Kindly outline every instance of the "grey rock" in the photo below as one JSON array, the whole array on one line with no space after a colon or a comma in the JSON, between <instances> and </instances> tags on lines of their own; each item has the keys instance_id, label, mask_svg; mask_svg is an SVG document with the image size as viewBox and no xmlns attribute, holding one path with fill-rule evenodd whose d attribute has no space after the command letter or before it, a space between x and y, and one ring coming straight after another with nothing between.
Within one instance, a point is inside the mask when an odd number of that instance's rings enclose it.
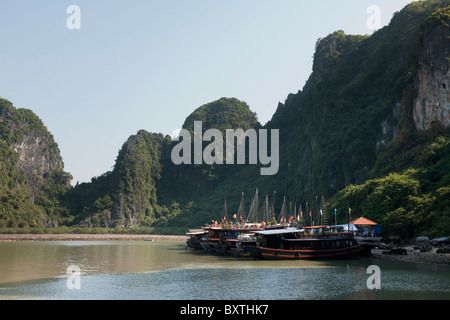
<instances>
[{"instance_id":1,"label":"grey rock","mask_svg":"<svg viewBox=\"0 0 450 320\"><path fill-rule=\"evenodd\" d=\"M415 251L416 250L420 250L420 252L427 252L432 250L432 246L428 237L426 236L416 237L416 242L414 246Z\"/></svg>"},{"instance_id":2,"label":"grey rock","mask_svg":"<svg viewBox=\"0 0 450 320\"><path fill-rule=\"evenodd\" d=\"M417 130L426 130L430 128L434 122L440 123L445 127L450 127L450 115L449 110L450 106L449 95L449 65L447 58L450 53L450 43L448 39L450 35L450 28L440 25L424 33L423 46L419 61L416 83L415 84L418 94L414 101L413 112L413 117Z\"/></svg>"},{"instance_id":3,"label":"grey rock","mask_svg":"<svg viewBox=\"0 0 450 320\"><path fill-rule=\"evenodd\" d=\"M450 236L446 236L448 237L433 238L435 239L430 240L431 245L435 246L436 247L440 246L449 245L450 243Z\"/></svg>"},{"instance_id":4,"label":"grey rock","mask_svg":"<svg viewBox=\"0 0 450 320\"><path fill-rule=\"evenodd\" d=\"M382 251L382 254L397 255L405 255L407 254L407 250L403 248L393 248L389 250Z\"/></svg>"},{"instance_id":5,"label":"grey rock","mask_svg":"<svg viewBox=\"0 0 450 320\"><path fill-rule=\"evenodd\" d=\"M416 243L421 242L429 242L429 238L426 236L420 236L422 237L417 237L416 239Z\"/></svg>"},{"instance_id":6,"label":"grey rock","mask_svg":"<svg viewBox=\"0 0 450 320\"><path fill-rule=\"evenodd\" d=\"M421 245L420 246L419 248L420 252L428 252L432 250L432 245L430 243L426 243Z\"/></svg>"},{"instance_id":7,"label":"grey rock","mask_svg":"<svg viewBox=\"0 0 450 320\"><path fill-rule=\"evenodd\" d=\"M446 254L450 253L450 245L446 245L446 246L441 247L436 250L436 253L442 254Z\"/></svg>"}]
</instances>

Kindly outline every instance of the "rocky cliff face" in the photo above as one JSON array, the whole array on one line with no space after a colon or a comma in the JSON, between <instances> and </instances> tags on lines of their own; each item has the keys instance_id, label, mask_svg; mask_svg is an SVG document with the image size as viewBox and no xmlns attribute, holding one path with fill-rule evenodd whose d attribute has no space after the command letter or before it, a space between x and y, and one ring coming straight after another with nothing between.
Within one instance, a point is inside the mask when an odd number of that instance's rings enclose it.
<instances>
[{"instance_id":1,"label":"rocky cliff face","mask_svg":"<svg viewBox=\"0 0 450 320\"><path fill-rule=\"evenodd\" d=\"M7 156L0 157L0 165L9 168L9 173L0 173L0 187L2 195L2 201L0 209L4 217L9 217L9 226L15 227L17 223L24 226L58 226L58 216L61 212L61 208L58 203L58 197L70 187L71 175L63 171L64 167L60 151L54 139L42 122L30 109L17 109L8 101L0 98L0 141L3 147L12 151L13 157ZM2 215L0 215L0 227L2 224Z\"/></svg>"},{"instance_id":2,"label":"rocky cliff face","mask_svg":"<svg viewBox=\"0 0 450 320\"><path fill-rule=\"evenodd\" d=\"M416 128L420 130L426 130L430 128L432 124L436 122L442 124L445 128L450 127L450 90L449 86L450 70L450 30L448 25L439 24L430 31L426 30L423 41L423 47L420 58L416 83L416 86L418 94L414 102L413 115Z\"/></svg>"},{"instance_id":3,"label":"rocky cliff face","mask_svg":"<svg viewBox=\"0 0 450 320\"><path fill-rule=\"evenodd\" d=\"M71 212L77 216L74 222L76 226L89 227L135 227L141 225L149 225L154 221L157 204L156 185L161 176L162 165L160 160L162 149L169 139L161 134L151 133L141 129L136 135L132 135L124 144L119 152L113 172L108 172L99 177L93 178L91 183L82 183L71 190L67 195L67 201L71 203Z\"/></svg>"},{"instance_id":4,"label":"rocky cliff face","mask_svg":"<svg viewBox=\"0 0 450 320\"><path fill-rule=\"evenodd\" d=\"M49 173L51 172L62 171L64 167L62 159L60 155L58 147L51 136L46 132L44 127L39 128L33 128L19 141L17 141L11 145L11 149L19 154L17 165L20 170L24 173L33 202L36 194L39 193L43 185L48 182ZM66 186L70 186L70 178L68 177L65 184Z\"/></svg>"},{"instance_id":5,"label":"rocky cliff face","mask_svg":"<svg viewBox=\"0 0 450 320\"><path fill-rule=\"evenodd\" d=\"M140 129L137 134L129 137L120 150L113 171L92 180L92 182L78 185L68 195L73 206L71 211L78 216L74 222L77 226L90 227L132 227L152 225L161 215L174 213L165 211L162 206L166 205L171 206L174 200L198 197L210 190L216 185L218 180L223 180L232 169L226 166L192 165L175 165L171 158L171 151L178 141L171 141L170 137L148 132ZM246 103L233 98L223 98L197 108L185 121L183 128L193 132L194 121L202 121L202 129L216 128L223 131L225 137L225 129L240 128L246 130L258 124L255 114L251 111Z\"/></svg>"},{"instance_id":6,"label":"rocky cliff face","mask_svg":"<svg viewBox=\"0 0 450 320\"><path fill-rule=\"evenodd\" d=\"M288 96L284 103L280 103L271 121L263 128L280 130L280 170L276 176L261 177L258 168L246 166L175 165L171 160L171 152L175 144L167 137L142 130L129 138L120 151L113 171L92 179L92 183L83 183L65 193L65 204L71 213L66 215L68 224L90 227L181 226L197 226L207 218L217 219L225 195L230 206L232 195L237 194L235 201L239 205L241 191L248 194L258 188L261 193L278 193L290 199L318 207L317 196L323 194L327 199L351 184L363 184L367 179L410 167L411 159L423 153L411 151L417 142L416 131L411 123L413 118L417 129L427 130L435 121L450 127L448 93L449 87L450 37L447 19L441 20L442 16L421 28L425 20L435 11L444 9L449 0L416 1L396 14L389 25L370 36L347 35L342 31L335 32L317 42L312 74L302 90ZM23 220L30 225L35 225L29 214L35 207L40 225L55 226L59 221L57 194L64 194L68 181L56 143L38 118L28 110L14 108L8 101L0 99L0 226L17 226L19 211ZM203 129L249 128L260 125L247 105L235 99L222 99L195 109L182 127L192 131L193 120L203 121ZM414 78L416 83L417 98L412 102ZM441 189L440 194L443 200L448 193L448 189ZM11 211L15 216L3 218ZM442 161L443 171L447 170L446 163Z\"/></svg>"},{"instance_id":7,"label":"rocky cliff face","mask_svg":"<svg viewBox=\"0 0 450 320\"><path fill-rule=\"evenodd\" d=\"M25 109L15 109L10 102L2 99L0 107L0 122L3 124L1 129L3 138L9 144L11 149L18 154L17 166L24 174L30 188L30 193L34 194L45 182L48 172L58 171L63 170L64 166L59 149L54 139L42 122L32 111ZM70 180L68 180L66 185L70 185Z\"/></svg>"}]
</instances>

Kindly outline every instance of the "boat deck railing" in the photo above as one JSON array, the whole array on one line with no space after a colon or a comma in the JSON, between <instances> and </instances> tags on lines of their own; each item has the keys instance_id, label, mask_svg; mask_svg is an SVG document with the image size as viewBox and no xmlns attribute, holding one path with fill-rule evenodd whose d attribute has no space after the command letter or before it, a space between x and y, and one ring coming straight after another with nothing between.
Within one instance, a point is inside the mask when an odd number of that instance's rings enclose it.
<instances>
[{"instance_id":1,"label":"boat deck railing","mask_svg":"<svg viewBox=\"0 0 450 320\"><path fill-rule=\"evenodd\" d=\"M295 238L302 239L319 239L336 238L340 238L345 239L354 237L353 232L335 232L331 233L327 233L311 234L306 233L302 234L296 234Z\"/></svg>"}]
</instances>

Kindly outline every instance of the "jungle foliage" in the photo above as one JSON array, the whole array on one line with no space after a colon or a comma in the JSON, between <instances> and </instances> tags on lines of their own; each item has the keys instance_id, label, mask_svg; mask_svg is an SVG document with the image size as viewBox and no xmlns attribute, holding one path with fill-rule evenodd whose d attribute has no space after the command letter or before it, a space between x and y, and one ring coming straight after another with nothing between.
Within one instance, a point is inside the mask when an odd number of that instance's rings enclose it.
<instances>
[{"instance_id":1,"label":"jungle foliage","mask_svg":"<svg viewBox=\"0 0 450 320\"><path fill-rule=\"evenodd\" d=\"M46 173L45 177L50 183L44 185L39 192L30 192L26 176L17 165L18 156L10 146L29 134L30 128L43 126L39 119L24 109L15 109L4 100L0 100L3 111L0 126L0 227L43 227L42 219L73 228L156 228L160 230L185 230L223 217L225 200L229 216L237 212L243 191L248 209L256 187L262 200L267 194L278 213L285 197L291 208L308 207L318 212L317 199L324 195L329 214L337 208L339 222L344 223L349 219L345 214L350 206L354 218L363 216L381 223L386 234L408 238L420 235L445 236L450 234L450 131L437 124L427 131L416 131L412 115L413 100L416 94L414 85L424 32L434 27L448 24L448 0L429 0L410 3L393 17L389 25L368 36L348 35L341 31L336 31L317 41L312 73L302 90L289 95L284 103L280 103L270 122L262 126L248 104L235 98L224 98L202 105L187 117L183 127L193 133L193 121L202 121L203 129L213 128L221 130L259 128L280 129L280 171L274 176L260 176L258 165L175 165L171 160L171 150L177 142L166 136L141 130L127 140L119 152L113 170L70 189L65 182L69 175L61 170ZM53 139L48 138L49 146L55 147ZM27 123L11 127L6 120L16 124Z\"/></svg>"}]
</instances>

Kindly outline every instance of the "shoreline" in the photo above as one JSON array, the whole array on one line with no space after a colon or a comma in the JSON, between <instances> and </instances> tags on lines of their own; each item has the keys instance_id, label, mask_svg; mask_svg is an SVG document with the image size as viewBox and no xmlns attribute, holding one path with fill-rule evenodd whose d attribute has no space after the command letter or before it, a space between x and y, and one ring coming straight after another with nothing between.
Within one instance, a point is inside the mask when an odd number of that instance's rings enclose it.
<instances>
[{"instance_id":1,"label":"shoreline","mask_svg":"<svg viewBox=\"0 0 450 320\"><path fill-rule=\"evenodd\" d=\"M151 241L186 241L187 236L181 235L164 235L142 234L27 234L0 234L0 242L9 242L32 241Z\"/></svg>"},{"instance_id":2,"label":"shoreline","mask_svg":"<svg viewBox=\"0 0 450 320\"><path fill-rule=\"evenodd\" d=\"M38 234L24 233L22 234L0 234L0 242L14 242L37 241L164 241L185 242L187 238L185 235L167 235L145 234L71 234L67 233L63 234ZM436 248L434 248L429 252L421 252L418 250L414 250L413 246L406 246L401 248L406 249L407 255L391 254L381 254L385 250L379 249L372 249L370 257L381 260L390 261L395 261L413 263L418 263L442 265L450 266L450 254L436 253Z\"/></svg>"},{"instance_id":3,"label":"shoreline","mask_svg":"<svg viewBox=\"0 0 450 320\"><path fill-rule=\"evenodd\" d=\"M379 249L372 249L371 256L376 259L384 260L389 261L396 261L412 263L417 263L439 265L445 265L450 266L450 253L436 253L437 248L433 248L430 252L421 252L418 250L414 250L413 246L406 246L400 248L406 249L407 254L403 255L399 254L381 254L385 250Z\"/></svg>"}]
</instances>

